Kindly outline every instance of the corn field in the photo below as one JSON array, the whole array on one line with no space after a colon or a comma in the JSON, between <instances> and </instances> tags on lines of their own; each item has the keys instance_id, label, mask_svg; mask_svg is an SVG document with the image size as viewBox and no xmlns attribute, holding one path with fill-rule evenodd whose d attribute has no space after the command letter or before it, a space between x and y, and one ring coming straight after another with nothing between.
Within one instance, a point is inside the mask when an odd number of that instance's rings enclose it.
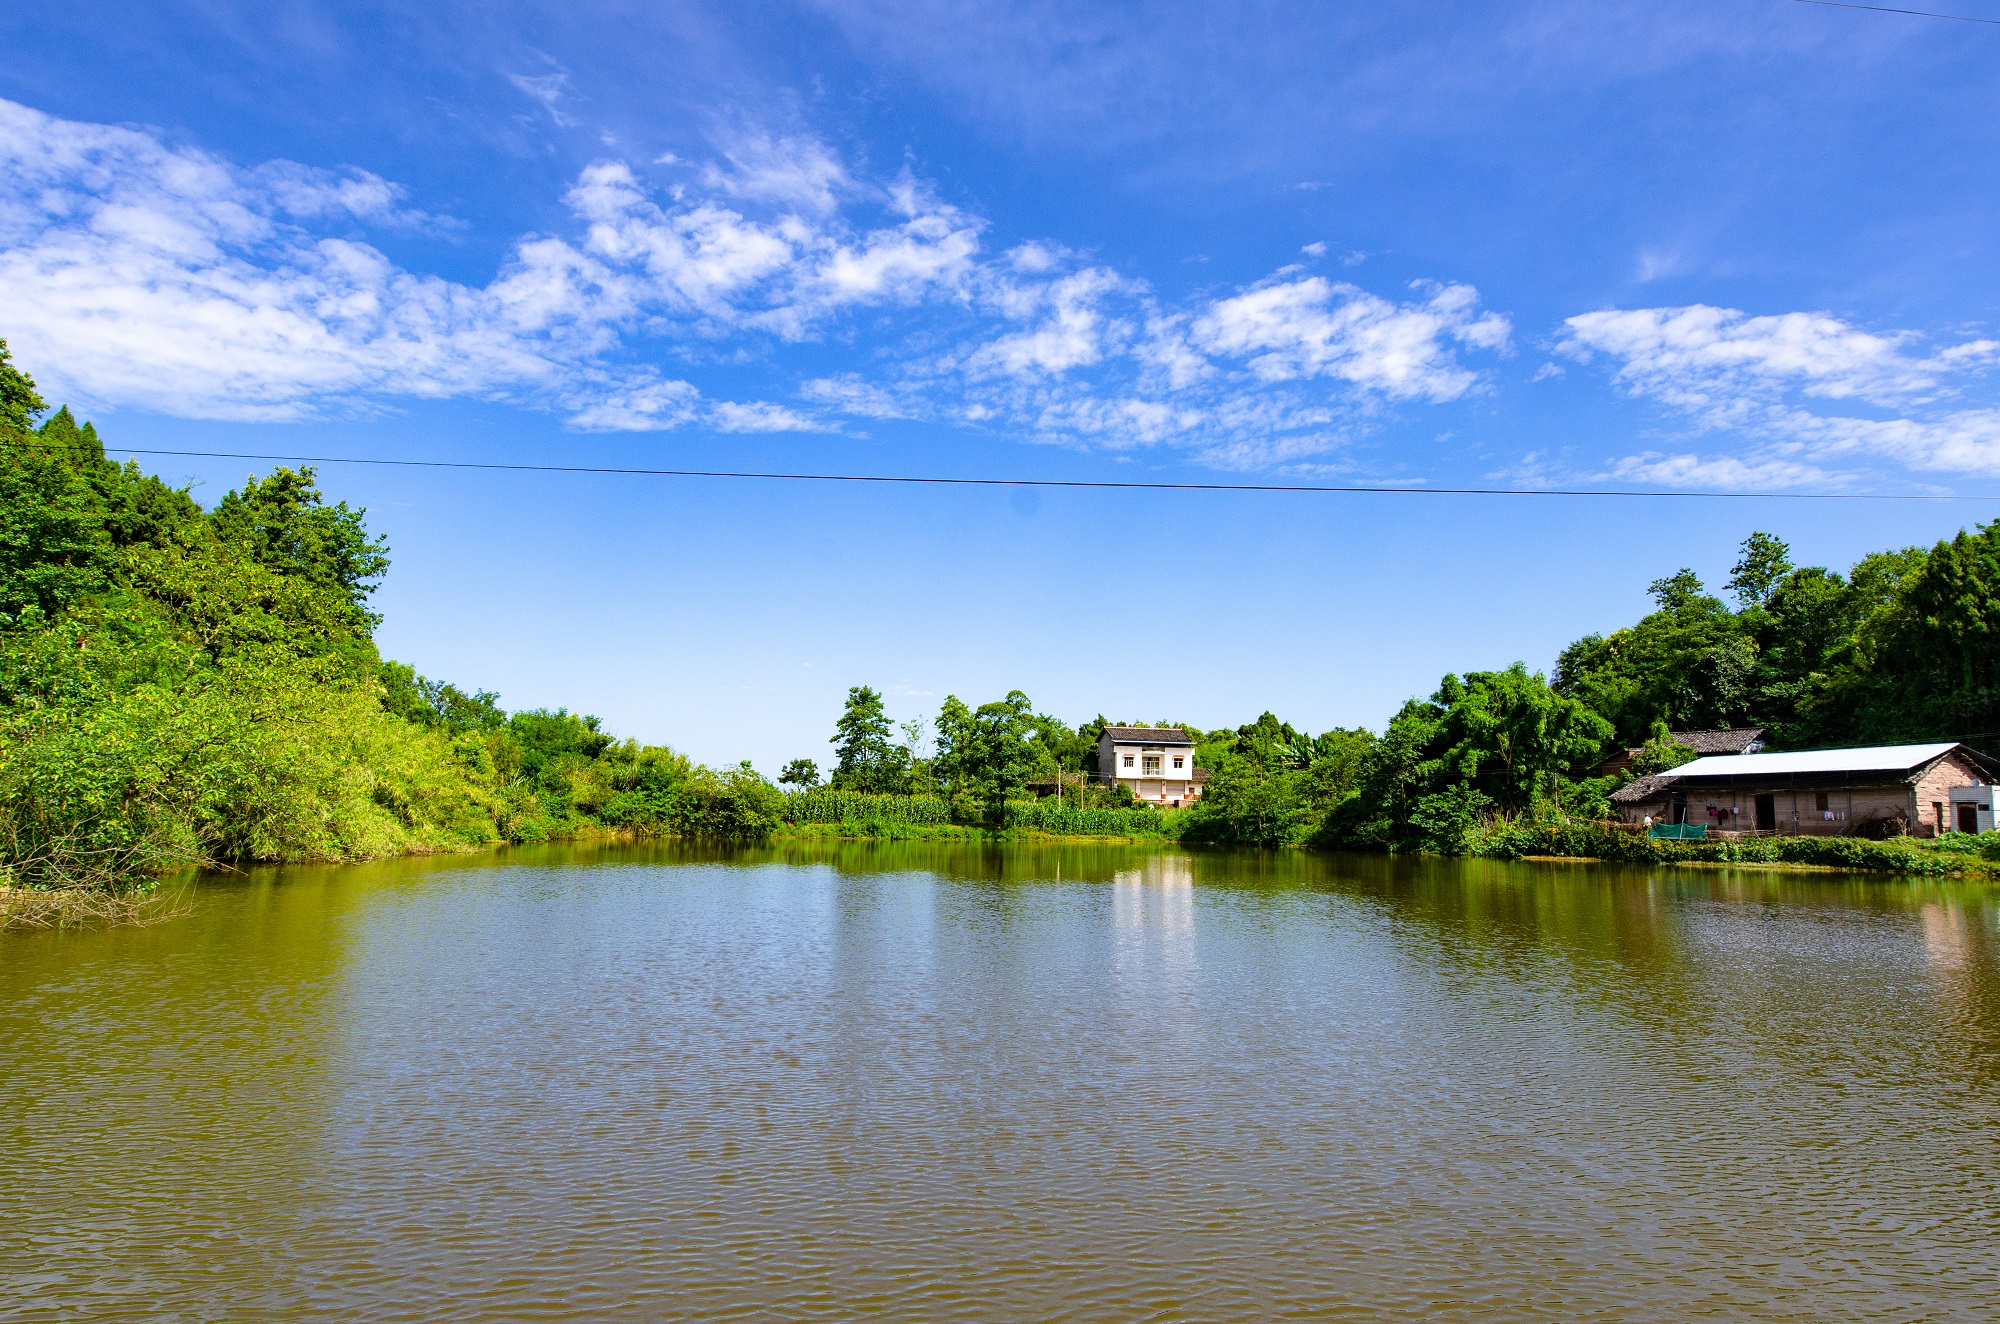
<instances>
[{"instance_id":1,"label":"corn field","mask_svg":"<svg viewBox=\"0 0 2000 1324\"><path fill-rule=\"evenodd\" d=\"M933 797L867 794L821 789L787 795L784 820L796 824L830 824L871 821L920 825L948 825L951 821L949 808L943 800Z\"/></svg>"},{"instance_id":2,"label":"corn field","mask_svg":"<svg viewBox=\"0 0 2000 1324\"><path fill-rule=\"evenodd\" d=\"M1012 802L1006 806L1005 826L1010 829L1023 829L1065 835L1145 836L1169 835L1168 818L1152 808L1121 809L1060 807L1048 800Z\"/></svg>"}]
</instances>

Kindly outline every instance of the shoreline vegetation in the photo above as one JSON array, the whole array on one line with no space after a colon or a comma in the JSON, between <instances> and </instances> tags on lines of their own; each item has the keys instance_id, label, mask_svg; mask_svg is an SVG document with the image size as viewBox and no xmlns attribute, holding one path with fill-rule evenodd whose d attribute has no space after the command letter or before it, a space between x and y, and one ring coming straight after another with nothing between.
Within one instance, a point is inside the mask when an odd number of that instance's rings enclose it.
<instances>
[{"instance_id":1,"label":"shoreline vegetation","mask_svg":"<svg viewBox=\"0 0 2000 1324\"><path fill-rule=\"evenodd\" d=\"M1687 569L1651 585L1656 609L1630 627L1576 641L1546 677L1523 666L1444 677L1428 698L1408 701L1380 733L1355 727L1310 736L1269 713L1234 729L1187 729L1207 779L1202 799L1177 811L1146 805L1096 777L1101 716L1075 727L1038 711L1020 691L975 707L949 696L933 719L892 724L873 688L855 686L834 726L835 767L795 758L774 783L749 766L707 768L668 748L614 738L596 718L559 709L505 712L496 694L429 679L377 652L369 598L389 568L388 550L357 509L324 500L311 469L274 469L202 508L188 491L108 459L93 426L46 404L0 347L0 916L136 913L155 878L192 867L265 861L338 862L609 834L749 840L774 837L989 840L1047 837L1677 864L1759 865L1992 878L2000 869L1994 838L1774 838L1660 842L1611 825L1610 794L1635 776L1687 761L1669 730L1763 725L1771 748L2000 737L2000 521L1936 544L1868 555L1846 573L1792 565L1785 544L1763 532L1745 540L1726 606ZM1641 746L1630 770L1594 776L1606 753Z\"/></svg>"}]
</instances>

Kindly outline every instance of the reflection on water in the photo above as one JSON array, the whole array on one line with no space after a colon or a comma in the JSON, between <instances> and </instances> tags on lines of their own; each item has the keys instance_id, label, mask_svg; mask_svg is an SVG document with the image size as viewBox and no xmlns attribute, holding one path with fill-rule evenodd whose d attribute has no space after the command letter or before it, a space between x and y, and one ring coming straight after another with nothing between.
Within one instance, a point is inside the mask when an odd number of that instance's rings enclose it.
<instances>
[{"instance_id":1,"label":"reflection on water","mask_svg":"<svg viewBox=\"0 0 2000 1324\"><path fill-rule=\"evenodd\" d=\"M1981 888L1813 876L1114 847L1006 848L903 843L789 843L751 850L546 847L486 858L272 871L203 882L193 913L153 929L0 935L0 1318L41 1319L1388 1319L1986 1318L2000 1309L2000 911Z\"/></svg>"}]
</instances>

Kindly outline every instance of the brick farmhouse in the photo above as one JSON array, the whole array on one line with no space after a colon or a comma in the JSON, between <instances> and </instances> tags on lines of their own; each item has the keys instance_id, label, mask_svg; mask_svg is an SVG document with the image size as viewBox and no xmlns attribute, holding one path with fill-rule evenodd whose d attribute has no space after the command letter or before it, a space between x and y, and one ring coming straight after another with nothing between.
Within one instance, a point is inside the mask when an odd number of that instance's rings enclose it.
<instances>
[{"instance_id":1,"label":"brick farmhouse","mask_svg":"<svg viewBox=\"0 0 2000 1324\"><path fill-rule=\"evenodd\" d=\"M1612 800L1624 822L1707 824L1714 830L1837 836L1937 835L1945 831L1986 831L1994 829L1995 784L2000 784L2000 762L1959 743L1937 743L1862 748L1706 756L1654 776L1639 778L1613 794Z\"/></svg>"}]
</instances>

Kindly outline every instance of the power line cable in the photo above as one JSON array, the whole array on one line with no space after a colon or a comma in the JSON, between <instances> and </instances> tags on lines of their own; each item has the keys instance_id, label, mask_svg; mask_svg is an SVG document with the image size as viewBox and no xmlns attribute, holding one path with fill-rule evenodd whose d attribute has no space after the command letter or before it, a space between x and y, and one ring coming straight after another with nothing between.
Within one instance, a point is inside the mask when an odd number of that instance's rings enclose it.
<instances>
[{"instance_id":1,"label":"power line cable","mask_svg":"<svg viewBox=\"0 0 2000 1324\"><path fill-rule=\"evenodd\" d=\"M1853 3L1849 3L1844 0L1796 0L1796 2L1823 6L1910 16L1915 16L1996 26L2000 26L2000 20L1968 16Z\"/></svg>"},{"instance_id":2,"label":"power line cable","mask_svg":"<svg viewBox=\"0 0 2000 1324\"><path fill-rule=\"evenodd\" d=\"M111 447L118 454L188 458L233 459L300 464L328 464L446 470L863 484L1109 490L1381 495L1838 501L2000 501L2000 495L1945 493L1878 493L1719 492L1617 489L1426 487L1353 484L1257 484L853 474L559 465L469 461L422 460L296 455Z\"/></svg>"}]
</instances>

